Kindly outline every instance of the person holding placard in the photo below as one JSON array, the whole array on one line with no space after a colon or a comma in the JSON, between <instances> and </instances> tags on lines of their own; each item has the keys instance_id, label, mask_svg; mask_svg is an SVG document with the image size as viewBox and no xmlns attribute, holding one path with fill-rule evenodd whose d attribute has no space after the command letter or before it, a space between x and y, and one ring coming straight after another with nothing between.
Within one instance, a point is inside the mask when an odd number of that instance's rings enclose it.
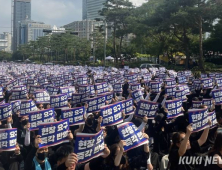
<instances>
[{"instance_id":1,"label":"person holding placard","mask_svg":"<svg viewBox=\"0 0 222 170\"><path fill-rule=\"evenodd\" d=\"M187 126L187 130L186 133L180 132L175 132L172 137L172 144L169 155L169 160L170 166L169 164L170 170L176 170L180 169L181 170L191 170L195 169L195 164L185 164L179 163L180 159L182 159L183 156L187 157L191 157L195 155L195 153L200 152L200 147L206 142L208 135L209 131L209 127L206 128L203 132L200 138L196 141L190 142L189 138L193 130L192 126L191 124ZM210 126L211 126L211 122L209 119L208 124Z\"/></svg>"}]
</instances>

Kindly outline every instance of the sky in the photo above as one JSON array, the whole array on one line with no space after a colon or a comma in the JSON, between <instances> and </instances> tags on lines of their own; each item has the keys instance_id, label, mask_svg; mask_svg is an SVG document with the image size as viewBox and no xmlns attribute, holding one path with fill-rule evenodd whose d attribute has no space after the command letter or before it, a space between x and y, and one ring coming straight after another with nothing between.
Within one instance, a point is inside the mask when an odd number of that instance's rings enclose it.
<instances>
[{"instance_id":1,"label":"sky","mask_svg":"<svg viewBox=\"0 0 222 170\"><path fill-rule=\"evenodd\" d=\"M72 22L82 20L82 0L31 0L31 19L35 21L40 21L45 23L46 24L50 24L51 26L55 25L59 27ZM0 33L7 32L11 32L11 0L0 0ZM134 5L139 6L144 2L147 0L130 0Z\"/></svg>"}]
</instances>

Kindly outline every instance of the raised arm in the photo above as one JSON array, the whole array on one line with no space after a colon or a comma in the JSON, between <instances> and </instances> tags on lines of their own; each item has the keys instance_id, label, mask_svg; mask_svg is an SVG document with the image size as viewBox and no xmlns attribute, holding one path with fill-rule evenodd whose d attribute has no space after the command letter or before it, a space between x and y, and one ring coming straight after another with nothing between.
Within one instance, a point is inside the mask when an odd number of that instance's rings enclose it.
<instances>
[{"instance_id":1,"label":"raised arm","mask_svg":"<svg viewBox=\"0 0 222 170\"><path fill-rule=\"evenodd\" d=\"M85 124L79 125L79 128L74 131L74 135L75 137L78 132L81 133L84 129Z\"/></svg>"},{"instance_id":2,"label":"raised arm","mask_svg":"<svg viewBox=\"0 0 222 170\"><path fill-rule=\"evenodd\" d=\"M187 131L185 137L181 143L181 144L178 151L179 156L183 156L186 152L187 148L187 143L192 132L193 131L192 124L191 124L187 126Z\"/></svg>"},{"instance_id":3,"label":"raised arm","mask_svg":"<svg viewBox=\"0 0 222 170\"><path fill-rule=\"evenodd\" d=\"M157 102L158 98L159 100L160 93L158 93L153 101L153 102Z\"/></svg>"},{"instance_id":4,"label":"raised arm","mask_svg":"<svg viewBox=\"0 0 222 170\"><path fill-rule=\"evenodd\" d=\"M201 136L198 140L199 147L200 146L201 146L206 142L208 135L211 124L211 120L208 120L208 125L209 125L203 132Z\"/></svg>"},{"instance_id":5,"label":"raised arm","mask_svg":"<svg viewBox=\"0 0 222 170\"><path fill-rule=\"evenodd\" d=\"M98 119L98 122L96 130L98 133L101 129L101 125L103 118L101 115Z\"/></svg>"},{"instance_id":6,"label":"raised arm","mask_svg":"<svg viewBox=\"0 0 222 170\"><path fill-rule=\"evenodd\" d=\"M125 142L121 140L118 145L119 145L117 148L116 154L117 153L114 160L114 164L117 168L119 166L123 155L124 150L123 146L125 145Z\"/></svg>"}]
</instances>

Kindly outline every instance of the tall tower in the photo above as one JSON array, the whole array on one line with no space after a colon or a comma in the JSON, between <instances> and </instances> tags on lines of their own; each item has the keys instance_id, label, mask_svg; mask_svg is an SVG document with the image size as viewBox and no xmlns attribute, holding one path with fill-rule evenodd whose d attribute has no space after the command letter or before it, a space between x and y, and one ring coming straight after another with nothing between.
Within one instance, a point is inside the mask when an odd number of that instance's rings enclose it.
<instances>
[{"instance_id":1,"label":"tall tower","mask_svg":"<svg viewBox=\"0 0 222 170\"><path fill-rule=\"evenodd\" d=\"M13 33L12 48L14 52L16 51L19 43L19 27L20 23L24 20L31 20L31 0L13 0L12 3L13 11L12 16L13 14L13 22L12 20L13 26Z\"/></svg>"},{"instance_id":2,"label":"tall tower","mask_svg":"<svg viewBox=\"0 0 222 170\"><path fill-rule=\"evenodd\" d=\"M107 1L105 0L82 0L82 19L85 20L95 20L95 18L101 18L103 17L99 15L99 11L103 9L102 8L105 6L103 4Z\"/></svg>"}]
</instances>

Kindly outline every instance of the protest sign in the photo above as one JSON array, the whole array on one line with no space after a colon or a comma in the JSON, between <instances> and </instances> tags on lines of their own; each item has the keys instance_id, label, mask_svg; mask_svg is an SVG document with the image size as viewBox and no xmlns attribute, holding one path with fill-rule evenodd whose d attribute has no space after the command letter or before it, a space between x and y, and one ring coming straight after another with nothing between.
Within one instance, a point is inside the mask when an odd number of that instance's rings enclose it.
<instances>
[{"instance_id":1,"label":"protest sign","mask_svg":"<svg viewBox=\"0 0 222 170\"><path fill-rule=\"evenodd\" d=\"M26 90L27 89L25 85L21 85L19 86L15 86L14 85L13 90Z\"/></svg>"},{"instance_id":2,"label":"protest sign","mask_svg":"<svg viewBox=\"0 0 222 170\"><path fill-rule=\"evenodd\" d=\"M116 83L113 85L113 89L114 93L122 93L122 83Z\"/></svg>"},{"instance_id":3,"label":"protest sign","mask_svg":"<svg viewBox=\"0 0 222 170\"><path fill-rule=\"evenodd\" d=\"M216 78L216 83L219 88L221 88L222 86L222 78Z\"/></svg>"},{"instance_id":4,"label":"protest sign","mask_svg":"<svg viewBox=\"0 0 222 170\"><path fill-rule=\"evenodd\" d=\"M37 84L37 80L35 79L27 79L27 86L33 85L36 86Z\"/></svg>"},{"instance_id":5,"label":"protest sign","mask_svg":"<svg viewBox=\"0 0 222 170\"><path fill-rule=\"evenodd\" d=\"M45 78L40 78L39 77L38 82L40 85L48 83L48 80Z\"/></svg>"},{"instance_id":6,"label":"protest sign","mask_svg":"<svg viewBox=\"0 0 222 170\"><path fill-rule=\"evenodd\" d=\"M49 93L45 90L38 90L34 92L34 96L36 101L36 103L50 103L50 97Z\"/></svg>"},{"instance_id":7,"label":"protest sign","mask_svg":"<svg viewBox=\"0 0 222 170\"><path fill-rule=\"evenodd\" d=\"M130 89L133 91L142 89L141 88L141 84L139 83L135 83L137 84L130 84Z\"/></svg>"},{"instance_id":8,"label":"protest sign","mask_svg":"<svg viewBox=\"0 0 222 170\"><path fill-rule=\"evenodd\" d=\"M28 112L33 111L37 111L38 110L34 101L32 100L26 100L24 101L25 100L21 101L20 114L22 116L26 114Z\"/></svg>"},{"instance_id":9,"label":"protest sign","mask_svg":"<svg viewBox=\"0 0 222 170\"><path fill-rule=\"evenodd\" d=\"M26 100L27 98L27 90L11 90L12 96L11 94L11 98L12 102L14 100Z\"/></svg>"},{"instance_id":10,"label":"protest sign","mask_svg":"<svg viewBox=\"0 0 222 170\"><path fill-rule=\"evenodd\" d=\"M3 87L0 87L0 98L4 98L3 93Z\"/></svg>"},{"instance_id":11,"label":"protest sign","mask_svg":"<svg viewBox=\"0 0 222 170\"><path fill-rule=\"evenodd\" d=\"M7 103L6 104L0 105L0 121L3 120L7 119L9 117L12 115L12 108L11 104Z\"/></svg>"},{"instance_id":12,"label":"protest sign","mask_svg":"<svg viewBox=\"0 0 222 170\"><path fill-rule=\"evenodd\" d=\"M95 89L97 92L97 94L100 94L109 92L108 85L107 83L97 83L99 84L95 84Z\"/></svg>"},{"instance_id":13,"label":"protest sign","mask_svg":"<svg viewBox=\"0 0 222 170\"><path fill-rule=\"evenodd\" d=\"M145 100L141 100L138 102L138 106L135 113L136 116L141 117L147 116L150 119L154 119L155 116L158 108L158 103Z\"/></svg>"},{"instance_id":14,"label":"protest sign","mask_svg":"<svg viewBox=\"0 0 222 170\"><path fill-rule=\"evenodd\" d=\"M88 78L86 77L78 77L77 80L77 84L80 85L87 85L88 83Z\"/></svg>"},{"instance_id":15,"label":"protest sign","mask_svg":"<svg viewBox=\"0 0 222 170\"><path fill-rule=\"evenodd\" d=\"M108 103L111 103L112 101L113 96L114 98L113 93L114 92L110 92L108 93L104 93L97 96L105 96L106 97L106 101L108 101Z\"/></svg>"},{"instance_id":16,"label":"protest sign","mask_svg":"<svg viewBox=\"0 0 222 170\"><path fill-rule=\"evenodd\" d=\"M68 74L64 75L63 76L63 77L65 81L70 80L72 79L72 75Z\"/></svg>"},{"instance_id":17,"label":"protest sign","mask_svg":"<svg viewBox=\"0 0 222 170\"><path fill-rule=\"evenodd\" d=\"M46 89L50 96L51 95L57 95L59 92L59 87L49 86L47 86Z\"/></svg>"},{"instance_id":18,"label":"protest sign","mask_svg":"<svg viewBox=\"0 0 222 170\"><path fill-rule=\"evenodd\" d=\"M202 101L192 101L192 108L196 108L197 109L198 108L203 104Z\"/></svg>"},{"instance_id":19,"label":"protest sign","mask_svg":"<svg viewBox=\"0 0 222 170\"><path fill-rule=\"evenodd\" d=\"M110 83L111 85L115 85L113 84L117 83L117 79L107 79L109 80L104 80Z\"/></svg>"},{"instance_id":20,"label":"protest sign","mask_svg":"<svg viewBox=\"0 0 222 170\"><path fill-rule=\"evenodd\" d=\"M132 98L138 102L143 99L144 99L143 95L141 90L135 90L137 91L133 91L132 94Z\"/></svg>"},{"instance_id":21,"label":"protest sign","mask_svg":"<svg viewBox=\"0 0 222 170\"><path fill-rule=\"evenodd\" d=\"M68 119L60 121L51 123L43 123L39 125L38 126L39 130L38 133L41 137L42 142L39 144L39 148L54 146L62 143L69 142L68 135L69 127L69 123Z\"/></svg>"},{"instance_id":22,"label":"protest sign","mask_svg":"<svg viewBox=\"0 0 222 170\"><path fill-rule=\"evenodd\" d=\"M9 128L11 129L7 128L9 129L0 129L0 151L12 151L16 149L17 137L17 128Z\"/></svg>"},{"instance_id":23,"label":"protest sign","mask_svg":"<svg viewBox=\"0 0 222 170\"><path fill-rule=\"evenodd\" d=\"M189 118L189 123L192 123L193 131L193 132L197 132L202 130L206 128L208 125L208 113L207 109L190 109L188 110Z\"/></svg>"},{"instance_id":24,"label":"protest sign","mask_svg":"<svg viewBox=\"0 0 222 170\"><path fill-rule=\"evenodd\" d=\"M206 89L213 88L213 80L210 78L203 78L202 77L201 82L203 85L203 89Z\"/></svg>"},{"instance_id":25,"label":"protest sign","mask_svg":"<svg viewBox=\"0 0 222 170\"><path fill-rule=\"evenodd\" d=\"M207 74L202 73L201 75L201 79L207 78Z\"/></svg>"},{"instance_id":26,"label":"protest sign","mask_svg":"<svg viewBox=\"0 0 222 170\"><path fill-rule=\"evenodd\" d=\"M10 103L12 107L12 113L15 114L16 114L16 112L20 110L21 105L21 101L19 100L15 100L17 101L11 101Z\"/></svg>"},{"instance_id":27,"label":"protest sign","mask_svg":"<svg viewBox=\"0 0 222 170\"><path fill-rule=\"evenodd\" d=\"M153 93L159 93L161 90L161 84L163 83L159 82L152 81L151 83L150 81L150 87Z\"/></svg>"},{"instance_id":28,"label":"protest sign","mask_svg":"<svg viewBox=\"0 0 222 170\"><path fill-rule=\"evenodd\" d=\"M222 78L222 74L220 73L215 73L215 77L218 78Z\"/></svg>"},{"instance_id":29,"label":"protest sign","mask_svg":"<svg viewBox=\"0 0 222 170\"><path fill-rule=\"evenodd\" d=\"M128 80L128 83L136 83L137 81L137 74L132 74L128 75L125 75L124 78Z\"/></svg>"},{"instance_id":30,"label":"protest sign","mask_svg":"<svg viewBox=\"0 0 222 170\"><path fill-rule=\"evenodd\" d=\"M185 70L187 71L184 71L185 76L191 76L192 74L193 73L189 70Z\"/></svg>"},{"instance_id":31,"label":"protest sign","mask_svg":"<svg viewBox=\"0 0 222 170\"><path fill-rule=\"evenodd\" d=\"M106 81L102 78L97 78L99 79L96 79L95 83L96 82L97 83L101 83Z\"/></svg>"},{"instance_id":32,"label":"protest sign","mask_svg":"<svg viewBox=\"0 0 222 170\"><path fill-rule=\"evenodd\" d=\"M193 85L195 90L199 90L201 87L201 80L197 79L194 79L193 81Z\"/></svg>"},{"instance_id":33,"label":"protest sign","mask_svg":"<svg viewBox=\"0 0 222 170\"><path fill-rule=\"evenodd\" d=\"M209 73L209 78L215 78L215 73Z\"/></svg>"},{"instance_id":34,"label":"protest sign","mask_svg":"<svg viewBox=\"0 0 222 170\"><path fill-rule=\"evenodd\" d=\"M174 92L174 96L176 99L180 99L183 101L181 102L186 102L187 100L187 96L186 98L185 91L183 90L177 90Z\"/></svg>"},{"instance_id":35,"label":"protest sign","mask_svg":"<svg viewBox=\"0 0 222 170\"><path fill-rule=\"evenodd\" d=\"M77 133L75 142L75 146L74 153L76 153L78 157L78 163L84 163L89 161L94 158L99 157L103 152L105 147L104 140L104 135L102 130L96 134L78 133Z\"/></svg>"},{"instance_id":36,"label":"protest sign","mask_svg":"<svg viewBox=\"0 0 222 170\"><path fill-rule=\"evenodd\" d=\"M86 85L79 85L78 88L78 92L81 93L85 93L90 94L90 86Z\"/></svg>"},{"instance_id":37,"label":"protest sign","mask_svg":"<svg viewBox=\"0 0 222 170\"><path fill-rule=\"evenodd\" d=\"M66 93L67 94L69 99L71 99L73 93L75 93L75 87L74 86L71 86L67 87L60 87L60 93L62 94Z\"/></svg>"},{"instance_id":38,"label":"protest sign","mask_svg":"<svg viewBox=\"0 0 222 170\"><path fill-rule=\"evenodd\" d=\"M77 107L75 108L62 108L61 111L61 119L68 119L69 121L69 126L79 125L81 124L85 124L84 115L85 111L85 107Z\"/></svg>"},{"instance_id":39,"label":"protest sign","mask_svg":"<svg viewBox=\"0 0 222 170\"><path fill-rule=\"evenodd\" d=\"M216 90L212 90L212 96L215 101L216 104L222 104L222 89L214 89Z\"/></svg>"},{"instance_id":40,"label":"protest sign","mask_svg":"<svg viewBox=\"0 0 222 170\"><path fill-rule=\"evenodd\" d=\"M30 131L36 130L38 129L38 125L42 123L53 122L54 122L55 115L54 110L55 109L52 108L43 110L35 111L31 111L26 113L26 114L29 118L30 127Z\"/></svg>"},{"instance_id":41,"label":"protest sign","mask_svg":"<svg viewBox=\"0 0 222 170\"><path fill-rule=\"evenodd\" d=\"M100 111L100 107L105 106L106 96L98 96L98 97L86 99L86 101L88 104L87 113L96 112L96 111Z\"/></svg>"},{"instance_id":42,"label":"protest sign","mask_svg":"<svg viewBox=\"0 0 222 170\"><path fill-rule=\"evenodd\" d=\"M50 103L51 107L56 108L68 107L68 99L67 94L60 94L56 95L50 96Z\"/></svg>"},{"instance_id":43,"label":"protest sign","mask_svg":"<svg viewBox=\"0 0 222 170\"><path fill-rule=\"evenodd\" d=\"M176 99L174 100L166 100L165 105L166 103L166 109L168 110L167 115L167 117L168 119L175 118L182 115L183 114L182 111L182 100L180 99Z\"/></svg>"},{"instance_id":44,"label":"protest sign","mask_svg":"<svg viewBox=\"0 0 222 170\"><path fill-rule=\"evenodd\" d=\"M14 88L13 87L18 85L18 80L13 80L9 81L8 84L7 82L5 86L6 86L8 91L10 91Z\"/></svg>"},{"instance_id":45,"label":"protest sign","mask_svg":"<svg viewBox=\"0 0 222 170\"><path fill-rule=\"evenodd\" d=\"M163 73L164 72L166 71L166 68L164 67L159 67L159 71Z\"/></svg>"},{"instance_id":46,"label":"protest sign","mask_svg":"<svg viewBox=\"0 0 222 170\"><path fill-rule=\"evenodd\" d=\"M76 106L78 104L80 104L86 101L86 99L90 96L87 94L81 93L83 94L76 93L74 94L73 92L72 97L72 104Z\"/></svg>"},{"instance_id":47,"label":"protest sign","mask_svg":"<svg viewBox=\"0 0 222 170\"><path fill-rule=\"evenodd\" d=\"M100 111L101 115L103 118L103 120L101 126L112 126L120 123L123 122L122 109L122 103L120 102L113 104L100 107Z\"/></svg>"},{"instance_id":48,"label":"protest sign","mask_svg":"<svg viewBox=\"0 0 222 170\"><path fill-rule=\"evenodd\" d=\"M67 86L67 84L63 78L60 78L60 79L53 82L56 87L65 86Z\"/></svg>"},{"instance_id":49,"label":"protest sign","mask_svg":"<svg viewBox=\"0 0 222 170\"><path fill-rule=\"evenodd\" d=\"M185 95L189 95L190 94L190 90L188 86L189 85L178 85L178 88L179 90L183 90Z\"/></svg>"},{"instance_id":50,"label":"protest sign","mask_svg":"<svg viewBox=\"0 0 222 170\"><path fill-rule=\"evenodd\" d=\"M152 77L152 75L150 74L143 74L142 77L144 81L150 81Z\"/></svg>"},{"instance_id":51,"label":"protest sign","mask_svg":"<svg viewBox=\"0 0 222 170\"><path fill-rule=\"evenodd\" d=\"M121 101L122 103L122 108L125 114L125 115L129 115L134 114L133 101L133 99L129 99Z\"/></svg>"},{"instance_id":52,"label":"protest sign","mask_svg":"<svg viewBox=\"0 0 222 170\"><path fill-rule=\"evenodd\" d=\"M179 84L182 84L187 83L187 80L185 76L181 76L177 77L178 81Z\"/></svg>"},{"instance_id":53,"label":"protest sign","mask_svg":"<svg viewBox=\"0 0 222 170\"><path fill-rule=\"evenodd\" d=\"M211 112L208 112L208 117L211 121L211 123L212 123L210 127L211 129L217 126L218 123L217 120L215 111Z\"/></svg>"},{"instance_id":54,"label":"protest sign","mask_svg":"<svg viewBox=\"0 0 222 170\"><path fill-rule=\"evenodd\" d=\"M165 89L165 93L169 96L174 96L175 95L176 87L177 86L166 86Z\"/></svg>"},{"instance_id":55,"label":"protest sign","mask_svg":"<svg viewBox=\"0 0 222 170\"><path fill-rule=\"evenodd\" d=\"M212 109L213 104L212 99L203 99L202 102L202 104L207 106L209 110L211 107Z\"/></svg>"},{"instance_id":56,"label":"protest sign","mask_svg":"<svg viewBox=\"0 0 222 170\"><path fill-rule=\"evenodd\" d=\"M176 80L174 79L165 79L164 81L167 87L168 86L172 86L176 85Z\"/></svg>"},{"instance_id":57,"label":"protest sign","mask_svg":"<svg viewBox=\"0 0 222 170\"><path fill-rule=\"evenodd\" d=\"M29 93L33 94L34 92L38 90L42 90L42 86L36 85L30 85L29 88Z\"/></svg>"},{"instance_id":58,"label":"protest sign","mask_svg":"<svg viewBox=\"0 0 222 170\"><path fill-rule=\"evenodd\" d=\"M166 79L167 78L167 74L163 73L162 75L162 73L158 75L158 78L162 79Z\"/></svg>"},{"instance_id":59,"label":"protest sign","mask_svg":"<svg viewBox=\"0 0 222 170\"><path fill-rule=\"evenodd\" d=\"M133 123L129 122L126 122L119 125L117 125L118 130L121 140L124 140L126 143L125 147L124 145L124 149L125 153L127 151L135 148L145 144L148 144L148 139L144 138L142 133Z\"/></svg>"}]
</instances>

